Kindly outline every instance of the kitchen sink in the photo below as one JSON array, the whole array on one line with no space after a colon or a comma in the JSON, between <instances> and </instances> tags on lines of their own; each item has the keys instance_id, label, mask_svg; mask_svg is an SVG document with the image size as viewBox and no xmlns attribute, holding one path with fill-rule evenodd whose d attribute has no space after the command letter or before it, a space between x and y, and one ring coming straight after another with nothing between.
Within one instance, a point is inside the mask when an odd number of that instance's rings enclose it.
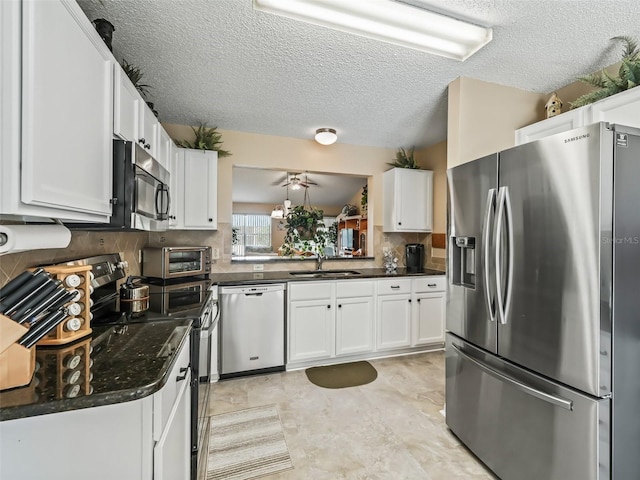
<instances>
[{"instance_id":1,"label":"kitchen sink","mask_svg":"<svg viewBox=\"0 0 640 480\"><path fill-rule=\"evenodd\" d=\"M360 275L360 272L352 270L322 270L318 271L310 271L290 272L290 275L297 277L317 278L328 277L347 277L356 275Z\"/></svg>"}]
</instances>

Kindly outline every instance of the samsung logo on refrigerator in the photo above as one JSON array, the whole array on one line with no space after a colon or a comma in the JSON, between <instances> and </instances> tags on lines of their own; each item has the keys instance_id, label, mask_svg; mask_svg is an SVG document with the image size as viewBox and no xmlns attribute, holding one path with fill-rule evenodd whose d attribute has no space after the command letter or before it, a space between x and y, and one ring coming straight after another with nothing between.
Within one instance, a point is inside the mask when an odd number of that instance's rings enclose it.
<instances>
[{"instance_id":1,"label":"samsung logo on refrigerator","mask_svg":"<svg viewBox=\"0 0 640 480\"><path fill-rule=\"evenodd\" d=\"M564 140L564 143L568 143L579 140L584 139L590 137L590 133L585 133L587 134L580 135L573 137L568 138Z\"/></svg>"}]
</instances>

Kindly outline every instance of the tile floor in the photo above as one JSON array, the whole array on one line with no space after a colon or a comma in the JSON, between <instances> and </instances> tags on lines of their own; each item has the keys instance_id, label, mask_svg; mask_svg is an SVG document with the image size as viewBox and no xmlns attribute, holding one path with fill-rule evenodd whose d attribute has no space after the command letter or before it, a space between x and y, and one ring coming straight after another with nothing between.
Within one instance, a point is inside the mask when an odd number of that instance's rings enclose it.
<instances>
[{"instance_id":1,"label":"tile floor","mask_svg":"<svg viewBox=\"0 0 640 480\"><path fill-rule=\"evenodd\" d=\"M318 387L309 382L303 370L228 380L213 385L210 406L210 415L276 403L281 418L294 469L263 478L274 479L405 479L409 480L496 479L447 429L441 412L444 404L444 352L432 352L421 354L375 360L370 361L378 371L378 378L368 385L335 390Z\"/></svg>"}]
</instances>

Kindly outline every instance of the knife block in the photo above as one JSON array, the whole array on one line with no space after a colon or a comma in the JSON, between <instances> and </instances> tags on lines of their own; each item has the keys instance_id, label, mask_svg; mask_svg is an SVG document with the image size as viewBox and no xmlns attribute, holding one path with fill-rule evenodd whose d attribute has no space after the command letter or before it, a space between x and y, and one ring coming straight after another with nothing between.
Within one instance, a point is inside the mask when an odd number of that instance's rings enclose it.
<instances>
[{"instance_id":1,"label":"knife block","mask_svg":"<svg viewBox=\"0 0 640 480\"><path fill-rule=\"evenodd\" d=\"M36 344L39 346L48 346L63 345L77 340L91 334L92 330L90 326L91 317L90 312L90 291L91 285L90 272L92 268L90 265L71 266L67 265L52 265L43 267L53 277L61 281L69 291L75 287L66 287L65 280L72 275L78 275L82 282L74 289L84 291L83 297L77 302L84 306L81 314L76 317L81 321L81 325L78 330L70 331L66 329L67 322L73 317L68 317L47 335Z\"/></svg>"},{"instance_id":2,"label":"knife block","mask_svg":"<svg viewBox=\"0 0 640 480\"><path fill-rule=\"evenodd\" d=\"M29 330L4 315L0 315L0 390L22 386L26 385L30 383L35 369L35 346L28 349L16 343L15 343Z\"/></svg>"}]
</instances>

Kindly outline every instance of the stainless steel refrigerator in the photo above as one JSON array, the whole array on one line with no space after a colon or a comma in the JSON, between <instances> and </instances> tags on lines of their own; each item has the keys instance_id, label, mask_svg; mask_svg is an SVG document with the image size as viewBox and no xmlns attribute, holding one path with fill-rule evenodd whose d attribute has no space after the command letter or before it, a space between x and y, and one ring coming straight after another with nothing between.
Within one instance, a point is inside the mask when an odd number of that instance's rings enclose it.
<instances>
[{"instance_id":1,"label":"stainless steel refrigerator","mask_svg":"<svg viewBox=\"0 0 640 480\"><path fill-rule=\"evenodd\" d=\"M503 480L640 479L640 130L599 123L529 143L449 169L448 286L446 361L446 421L451 431Z\"/></svg>"}]
</instances>

